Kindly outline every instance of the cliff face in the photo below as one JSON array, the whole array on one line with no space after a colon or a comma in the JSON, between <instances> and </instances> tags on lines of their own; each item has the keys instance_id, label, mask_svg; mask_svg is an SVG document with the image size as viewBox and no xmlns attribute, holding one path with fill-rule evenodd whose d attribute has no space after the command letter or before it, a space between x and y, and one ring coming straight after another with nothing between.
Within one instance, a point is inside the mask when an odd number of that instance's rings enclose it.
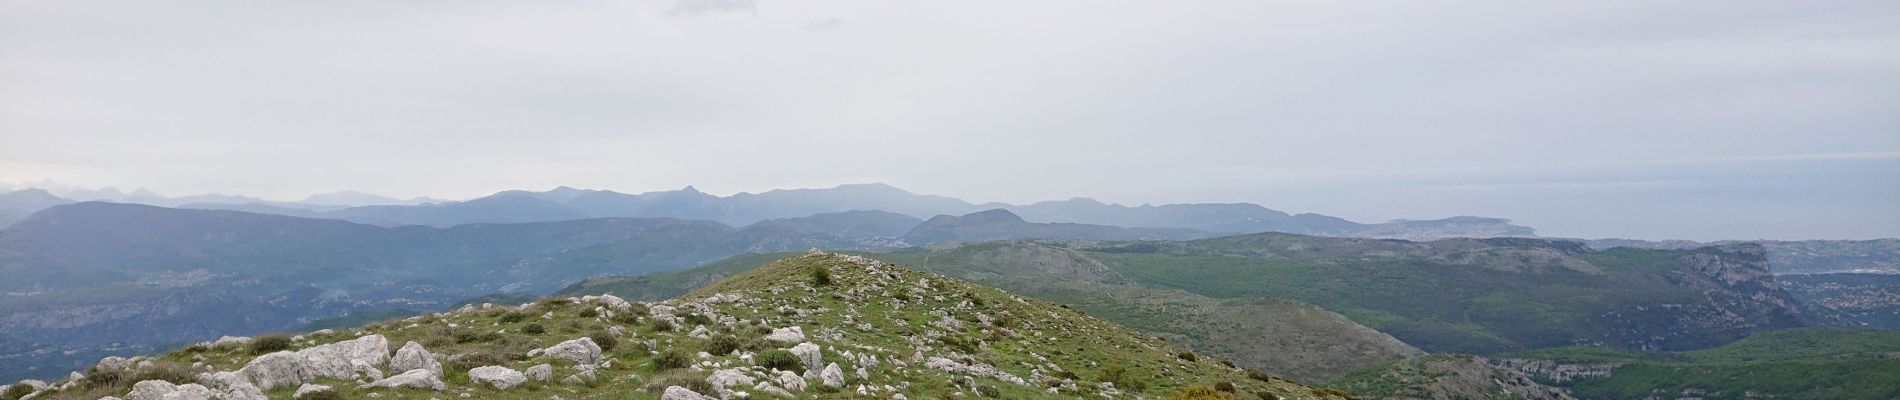
<instances>
[{"instance_id":1,"label":"cliff face","mask_svg":"<svg viewBox=\"0 0 1900 400\"><path fill-rule=\"evenodd\" d=\"M1680 350L1706 348L1728 343L1755 332L1804 326L1807 321L1797 301L1777 283L1770 267L1766 251L1757 244L1733 244L1696 249L1674 258L1679 269L1661 274L1669 285L1691 290L1700 296L1661 301L1613 311L1602 316L1621 328L1611 332L1607 338L1626 347L1647 350Z\"/></svg>"}]
</instances>

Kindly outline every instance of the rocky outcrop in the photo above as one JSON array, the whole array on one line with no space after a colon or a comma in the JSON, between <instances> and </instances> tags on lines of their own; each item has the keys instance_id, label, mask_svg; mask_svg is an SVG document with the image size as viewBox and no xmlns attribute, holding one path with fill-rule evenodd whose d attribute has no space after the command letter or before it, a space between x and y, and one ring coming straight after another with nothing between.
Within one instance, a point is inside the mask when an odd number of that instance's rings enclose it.
<instances>
[{"instance_id":1,"label":"rocky outcrop","mask_svg":"<svg viewBox=\"0 0 1900 400\"><path fill-rule=\"evenodd\" d=\"M124 399L129 400L210 400L214 394L210 389L198 384L191 384L179 385L164 381L156 380L149 380L136 383Z\"/></svg>"},{"instance_id":2,"label":"rocky outcrop","mask_svg":"<svg viewBox=\"0 0 1900 400\"><path fill-rule=\"evenodd\" d=\"M253 359L237 372L257 387L267 391L273 388L287 386L296 386L313 380L315 376L309 369L304 357L296 353L287 351L282 351L264 355Z\"/></svg>"},{"instance_id":3,"label":"rocky outcrop","mask_svg":"<svg viewBox=\"0 0 1900 400\"><path fill-rule=\"evenodd\" d=\"M529 368L524 371L524 376L529 380L544 382L551 380L553 375L553 369L551 365L547 364L540 364Z\"/></svg>"},{"instance_id":4,"label":"rocky outcrop","mask_svg":"<svg viewBox=\"0 0 1900 400\"><path fill-rule=\"evenodd\" d=\"M834 389L843 387L845 378L841 368L835 363L829 363L822 371L819 375L820 380L823 385Z\"/></svg>"},{"instance_id":5,"label":"rocky outcrop","mask_svg":"<svg viewBox=\"0 0 1900 400\"><path fill-rule=\"evenodd\" d=\"M371 370L386 365L390 355L387 339L381 335L369 335L356 339L315 346L298 351L297 354L303 357L311 374L320 377L352 380L372 374ZM373 373L380 374L380 370Z\"/></svg>"}]
</instances>

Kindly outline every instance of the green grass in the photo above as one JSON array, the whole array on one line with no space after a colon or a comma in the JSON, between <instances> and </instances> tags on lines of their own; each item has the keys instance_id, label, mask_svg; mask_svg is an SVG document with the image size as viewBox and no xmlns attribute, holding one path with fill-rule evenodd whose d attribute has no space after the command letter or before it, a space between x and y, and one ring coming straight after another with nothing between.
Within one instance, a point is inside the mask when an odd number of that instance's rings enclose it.
<instances>
[{"instance_id":1,"label":"green grass","mask_svg":"<svg viewBox=\"0 0 1900 400\"><path fill-rule=\"evenodd\" d=\"M1639 398L1655 393L1680 393L1686 390L1703 392L1701 397L1712 399L1743 399L1750 393L1781 398L1850 399L1888 399L1900 396L1900 382L1892 378L1900 369L1900 332L1855 330L1827 328L1802 328L1760 333L1717 348L1675 353L1645 353L1599 348L1570 348L1548 349L1512 355L1516 357L1586 364L1619 364L1608 377L1587 378L1559 384L1572 389L1579 398Z\"/></svg>"}]
</instances>

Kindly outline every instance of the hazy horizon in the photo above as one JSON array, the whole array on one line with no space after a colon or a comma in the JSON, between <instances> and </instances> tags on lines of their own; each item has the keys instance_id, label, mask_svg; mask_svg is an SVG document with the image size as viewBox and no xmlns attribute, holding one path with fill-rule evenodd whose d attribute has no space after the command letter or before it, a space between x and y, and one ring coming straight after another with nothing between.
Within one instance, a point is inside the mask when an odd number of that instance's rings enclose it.
<instances>
[{"instance_id":1,"label":"hazy horizon","mask_svg":"<svg viewBox=\"0 0 1900 400\"><path fill-rule=\"evenodd\" d=\"M1346 3L1215 2L1198 4L1073 2L799 3L685 0L575 3L445 2L0 2L0 142L0 182L56 181L94 187L147 188L172 196L217 192L291 201L313 193L354 190L394 197L470 198L510 189L544 190L560 185L635 193L689 186L714 194L872 182L978 202L1027 203L1084 196L1119 205L1238 201L1369 222L1471 215L1508 218L1548 236L1665 239L1827 239L1900 237L1900 57L1900 3L1875 1Z\"/></svg>"}]
</instances>

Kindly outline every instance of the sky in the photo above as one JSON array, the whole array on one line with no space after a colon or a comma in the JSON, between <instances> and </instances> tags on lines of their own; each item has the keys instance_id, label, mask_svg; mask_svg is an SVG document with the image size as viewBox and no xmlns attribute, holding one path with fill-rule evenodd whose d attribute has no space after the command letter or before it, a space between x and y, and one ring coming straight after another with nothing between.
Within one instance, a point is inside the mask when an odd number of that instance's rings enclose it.
<instances>
[{"instance_id":1,"label":"sky","mask_svg":"<svg viewBox=\"0 0 1900 400\"><path fill-rule=\"evenodd\" d=\"M44 1L0 0L0 182L40 182L150 189L172 195L220 192L291 200L315 193L350 189L401 197L471 198L502 190L569 186L637 192L693 186L715 194L879 181L921 193L1016 203L1086 196L1115 203L1243 202L1367 221L1473 215L1510 218L1550 236L1712 240L1900 237L1900 1L1193 1L486 1Z\"/></svg>"}]
</instances>

